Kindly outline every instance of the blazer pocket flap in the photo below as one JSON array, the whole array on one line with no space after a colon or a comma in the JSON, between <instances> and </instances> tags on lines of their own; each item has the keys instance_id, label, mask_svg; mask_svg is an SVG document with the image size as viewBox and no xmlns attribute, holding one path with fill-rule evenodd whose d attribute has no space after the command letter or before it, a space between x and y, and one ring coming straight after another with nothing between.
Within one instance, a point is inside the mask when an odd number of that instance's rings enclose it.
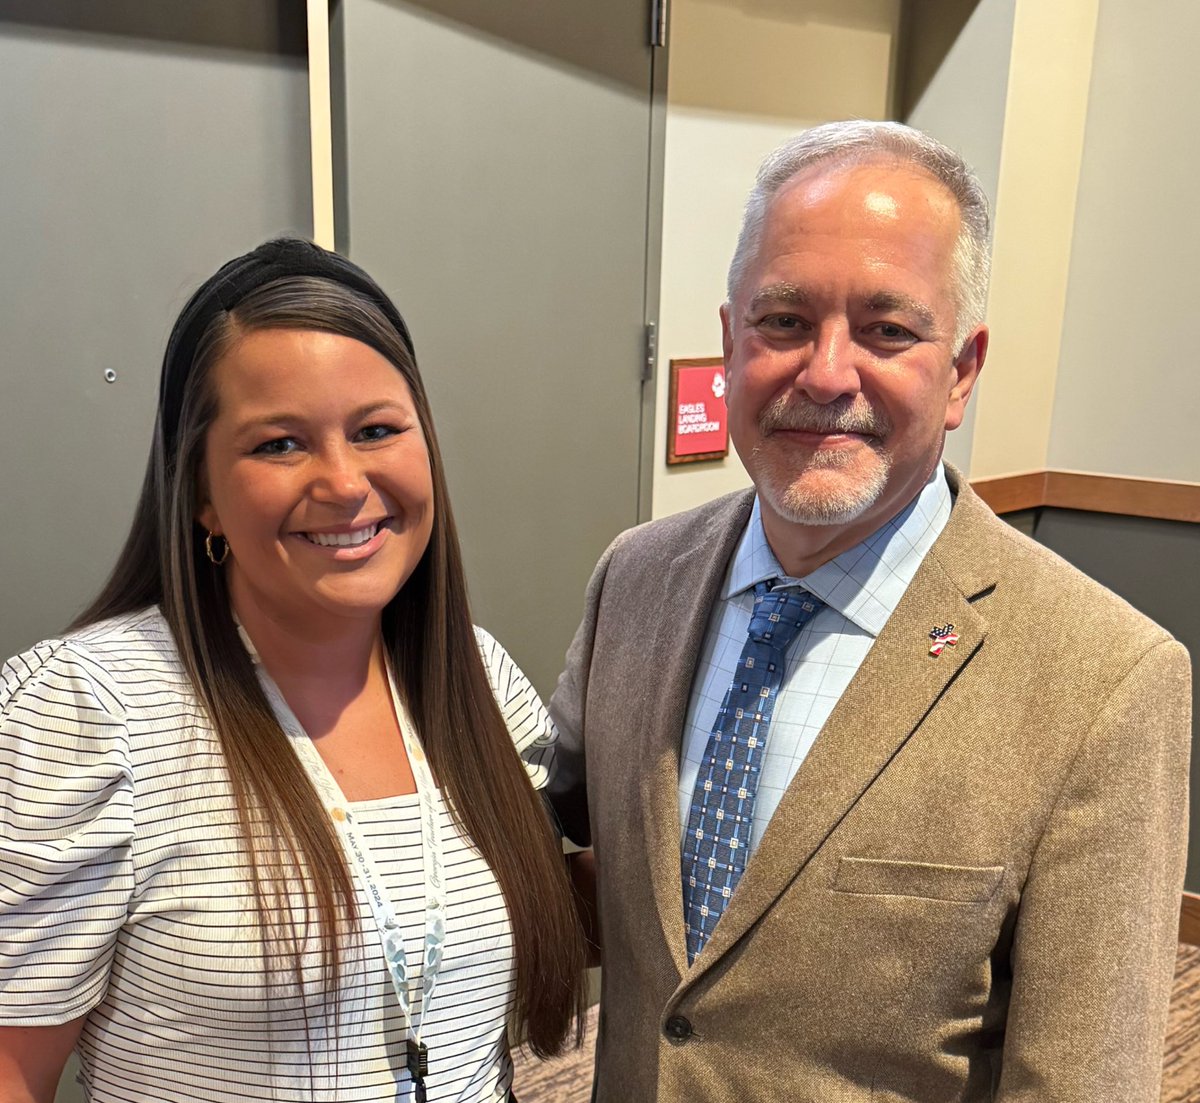
<instances>
[{"instance_id":1,"label":"blazer pocket flap","mask_svg":"<svg viewBox=\"0 0 1200 1103\"><path fill-rule=\"evenodd\" d=\"M1000 884L1005 866L957 866L903 861L844 857L840 860L833 886L835 891L868 895L892 895L958 902L987 902Z\"/></svg>"}]
</instances>

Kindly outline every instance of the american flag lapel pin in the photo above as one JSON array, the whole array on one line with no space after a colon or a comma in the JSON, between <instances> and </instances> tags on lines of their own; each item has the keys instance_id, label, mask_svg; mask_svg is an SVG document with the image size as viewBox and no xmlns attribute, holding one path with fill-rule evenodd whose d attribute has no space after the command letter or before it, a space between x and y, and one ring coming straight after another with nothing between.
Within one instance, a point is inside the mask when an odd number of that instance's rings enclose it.
<instances>
[{"instance_id":1,"label":"american flag lapel pin","mask_svg":"<svg viewBox=\"0 0 1200 1103\"><path fill-rule=\"evenodd\" d=\"M928 635L933 642L929 649L929 654L937 658L947 646L955 646L960 638L954 630L954 624L948 623L942 626L933 628Z\"/></svg>"}]
</instances>

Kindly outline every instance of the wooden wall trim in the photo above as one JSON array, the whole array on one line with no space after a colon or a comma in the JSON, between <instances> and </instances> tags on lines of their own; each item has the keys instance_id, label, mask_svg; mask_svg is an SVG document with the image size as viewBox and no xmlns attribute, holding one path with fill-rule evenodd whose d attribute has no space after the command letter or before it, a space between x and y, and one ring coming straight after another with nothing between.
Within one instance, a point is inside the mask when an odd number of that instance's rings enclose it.
<instances>
[{"instance_id":1,"label":"wooden wall trim","mask_svg":"<svg viewBox=\"0 0 1200 1103\"><path fill-rule=\"evenodd\" d=\"M1182 898L1179 933L1179 941L1191 945L1200 946L1200 895L1184 891Z\"/></svg>"},{"instance_id":2,"label":"wooden wall trim","mask_svg":"<svg viewBox=\"0 0 1200 1103\"><path fill-rule=\"evenodd\" d=\"M1200 485L1173 481L1114 477L1063 471L1048 471L1047 475L1046 502L1048 506L1193 522L1200 522Z\"/></svg>"},{"instance_id":3,"label":"wooden wall trim","mask_svg":"<svg viewBox=\"0 0 1200 1103\"><path fill-rule=\"evenodd\" d=\"M972 487L997 514L1045 506L1189 522L1200 522L1200 484L1176 481L1121 477L1068 471L1047 470L971 481Z\"/></svg>"},{"instance_id":4,"label":"wooden wall trim","mask_svg":"<svg viewBox=\"0 0 1200 1103\"><path fill-rule=\"evenodd\" d=\"M998 515L1021 510L1039 508L1045 504L1046 486L1046 471L1040 471L1008 476L970 481L972 488Z\"/></svg>"}]
</instances>

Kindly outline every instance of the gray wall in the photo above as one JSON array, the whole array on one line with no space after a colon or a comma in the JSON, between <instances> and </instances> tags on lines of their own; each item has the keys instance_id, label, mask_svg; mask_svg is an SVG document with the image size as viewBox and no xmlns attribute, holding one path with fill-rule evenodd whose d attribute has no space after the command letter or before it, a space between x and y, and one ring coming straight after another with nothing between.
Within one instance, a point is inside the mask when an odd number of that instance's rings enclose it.
<instances>
[{"instance_id":1,"label":"gray wall","mask_svg":"<svg viewBox=\"0 0 1200 1103\"><path fill-rule=\"evenodd\" d=\"M0 547L4 616L0 624L0 652L5 656L60 629L99 587L120 548L143 472L150 438L159 365L169 326L191 290L223 261L283 230L311 234L306 47L303 0L104 0L0 0L0 380L4 396L0 404L0 509L5 531Z\"/></svg>"},{"instance_id":2,"label":"gray wall","mask_svg":"<svg viewBox=\"0 0 1200 1103\"><path fill-rule=\"evenodd\" d=\"M1167 629L1187 647L1193 657L1193 731L1197 731L1195 661L1200 652L1200 525L1178 522L1061 509L1047 508L1007 515L1006 519L1112 590ZM1192 809L1187 890L1200 893L1200 756L1192 754Z\"/></svg>"}]
</instances>

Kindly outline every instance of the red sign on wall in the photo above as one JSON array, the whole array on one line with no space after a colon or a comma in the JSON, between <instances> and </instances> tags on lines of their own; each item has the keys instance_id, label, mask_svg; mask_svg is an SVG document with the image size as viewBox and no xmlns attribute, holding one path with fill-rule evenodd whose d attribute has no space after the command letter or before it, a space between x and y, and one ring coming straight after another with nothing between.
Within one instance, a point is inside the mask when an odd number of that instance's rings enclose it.
<instances>
[{"instance_id":1,"label":"red sign on wall","mask_svg":"<svg viewBox=\"0 0 1200 1103\"><path fill-rule=\"evenodd\" d=\"M728 452L728 428L725 395L726 385L724 363L719 357L694 360L671 360L667 464L674 464L724 458Z\"/></svg>"}]
</instances>

